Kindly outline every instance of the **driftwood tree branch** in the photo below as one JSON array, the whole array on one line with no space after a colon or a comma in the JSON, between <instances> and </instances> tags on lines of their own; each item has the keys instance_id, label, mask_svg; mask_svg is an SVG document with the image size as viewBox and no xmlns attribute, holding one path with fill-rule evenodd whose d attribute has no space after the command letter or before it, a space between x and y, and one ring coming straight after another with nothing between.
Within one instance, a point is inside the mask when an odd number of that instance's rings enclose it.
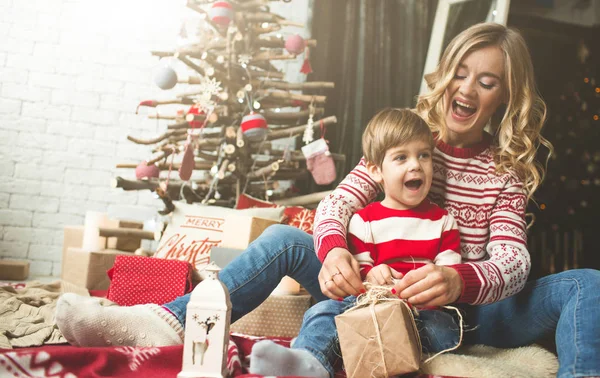
<instances>
[{"instance_id":1,"label":"driftwood tree branch","mask_svg":"<svg viewBox=\"0 0 600 378\"><path fill-rule=\"evenodd\" d=\"M116 188L120 188L126 191L137 190L149 190L154 191L159 185L158 179L138 180L131 180L125 179L119 176L117 176L111 180L111 187Z\"/></svg>"},{"instance_id":2,"label":"driftwood tree branch","mask_svg":"<svg viewBox=\"0 0 600 378\"><path fill-rule=\"evenodd\" d=\"M137 144L148 145L157 143L171 137L175 136L186 135L188 130L170 130L157 137L150 139L142 139L131 136L127 136L127 139Z\"/></svg>"},{"instance_id":3,"label":"driftwood tree branch","mask_svg":"<svg viewBox=\"0 0 600 378\"><path fill-rule=\"evenodd\" d=\"M269 140L291 137L299 135L306 129L307 125L303 125L301 126L297 126L271 132L271 133L267 134L266 139ZM326 126L337 123L337 119L336 116L330 116L314 122L313 129L316 129L320 127L321 123Z\"/></svg>"},{"instance_id":4,"label":"driftwood tree branch","mask_svg":"<svg viewBox=\"0 0 600 378\"><path fill-rule=\"evenodd\" d=\"M269 124L278 124L295 123L299 120L309 117L310 113L308 109L297 112L283 112L265 111L262 113L265 118ZM316 108L314 115L319 116L324 114L325 110L324 108Z\"/></svg>"},{"instance_id":5,"label":"driftwood tree branch","mask_svg":"<svg viewBox=\"0 0 600 378\"><path fill-rule=\"evenodd\" d=\"M285 39L281 38L273 37L268 37L266 38L260 38L255 41L254 46L261 48L285 48ZM305 39L305 44L310 47L317 47L317 40L313 39Z\"/></svg>"},{"instance_id":6,"label":"driftwood tree branch","mask_svg":"<svg viewBox=\"0 0 600 378\"><path fill-rule=\"evenodd\" d=\"M313 102L317 104L325 104L327 97L320 95L319 96L315 95L305 95L279 91L275 91L259 90L255 93L260 96L265 96L276 99L294 100L308 103Z\"/></svg>"},{"instance_id":7,"label":"driftwood tree branch","mask_svg":"<svg viewBox=\"0 0 600 378\"><path fill-rule=\"evenodd\" d=\"M181 163L173 163L172 165L169 163L161 163L157 165L160 171L165 171L170 169L177 170L181 167ZM200 161L195 161L194 169L199 170L208 170L213 166L212 162ZM115 166L120 169L125 168L132 169L136 168L138 164L132 163L120 163Z\"/></svg>"},{"instance_id":8,"label":"driftwood tree branch","mask_svg":"<svg viewBox=\"0 0 600 378\"><path fill-rule=\"evenodd\" d=\"M335 87L334 82L315 82L293 83L286 82L282 81L264 80L253 80L251 84L264 88L268 88L286 90L295 90L318 89L330 89Z\"/></svg>"},{"instance_id":9,"label":"driftwood tree branch","mask_svg":"<svg viewBox=\"0 0 600 378\"><path fill-rule=\"evenodd\" d=\"M139 239L150 240L160 240L160 232L153 232L135 229L127 228L99 228L99 236L104 237L126 237Z\"/></svg>"}]
</instances>

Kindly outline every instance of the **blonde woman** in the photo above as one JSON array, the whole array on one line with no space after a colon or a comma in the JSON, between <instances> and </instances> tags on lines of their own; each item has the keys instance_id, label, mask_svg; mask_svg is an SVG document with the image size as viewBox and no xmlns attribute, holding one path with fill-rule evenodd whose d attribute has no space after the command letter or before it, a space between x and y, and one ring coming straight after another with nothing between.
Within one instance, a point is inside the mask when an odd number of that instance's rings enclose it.
<instances>
[{"instance_id":1,"label":"blonde woman","mask_svg":"<svg viewBox=\"0 0 600 378\"><path fill-rule=\"evenodd\" d=\"M438 136L433 158L434 174L429 198L449 212L457 221L460 233L463 263L449 266L427 265L407 273L394 288L400 297L417 306L433 306L457 303L464 307L467 323L478 328L468 333L466 342L502 347L515 347L530 344L547 335L555 334L560 367L558 377L600 376L600 323L596 314L600 303L600 272L593 270L570 270L527 283L531 263L526 242L525 207L543 178L543 168L533 159L539 145L552 146L539 134L545 120L545 105L536 91L531 59L523 38L517 32L496 24L478 24L459 34L446 49L436 70L427 77L431 93L420 97L416 109ZM343 298L363 292L358 264L348 249L346 235L348 222L354 213L374 200L380 189L368 174L362 161L319 206L313 237L291 227L272 226L236 260L221 272L220 277L230 291L233 305L232 322L257 306L269 295L284 274L295 278L318 300ZM57 305L57 324L72 344L90 346L114 343L105 329L126 326L154 331L143 340L124 341L132 345L170 345L180 343L189 294L163 306L103 307L92 300L65 294ZM266 344L252 352L253 372L268 375L310 375L317 371L329 376L329 356L316 357L302 349L285 349ZM493 133L483 131L489 123ZM340 353L334 347L330 353Z\"/></svg>"}]
</instances>

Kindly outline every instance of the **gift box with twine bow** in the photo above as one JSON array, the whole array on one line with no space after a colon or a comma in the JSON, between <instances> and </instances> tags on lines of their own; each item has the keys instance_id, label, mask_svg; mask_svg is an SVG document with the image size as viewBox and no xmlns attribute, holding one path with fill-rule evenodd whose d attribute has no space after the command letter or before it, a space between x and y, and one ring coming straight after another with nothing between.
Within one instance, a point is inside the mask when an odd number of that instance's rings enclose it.
<instances>
[{"instance_id":1,"label":"gift box with twine bow","mask_svg":"<svg viewBox=\"0 0 600 378\"><path fill-rule=\"evenodd\" d=\"M335 317L336 325L346 374L348 378L359 377L386 377L413 372L419 370L421 358L421 343L412 311L406 302L390 294L389 289L371 288L367 293L358 297L356 306L351 308L344 313Z\"/></svg>"}]
</instances>

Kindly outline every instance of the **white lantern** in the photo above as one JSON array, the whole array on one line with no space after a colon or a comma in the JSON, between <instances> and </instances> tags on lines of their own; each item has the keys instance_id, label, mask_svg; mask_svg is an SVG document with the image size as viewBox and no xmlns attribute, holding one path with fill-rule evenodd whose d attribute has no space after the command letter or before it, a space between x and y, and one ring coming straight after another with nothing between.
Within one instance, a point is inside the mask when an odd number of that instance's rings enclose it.
<instances>
[{"instance_id":1,"label":"white lantern","mask_svg":"<svg viewBox=\"0 0 600 378\"><path fill-rule=\"evenodd\" d=\"M231 314L231 304L228 289L218 278L218 273L221 269L215 264L211 263L205 269L207 276L203 281L198 284L191 294L187 309L182 371L176 377L181 378L215 377L222 378L227 376L226 368L229 337L229 330Z\"/></svg>"}]
</instances>

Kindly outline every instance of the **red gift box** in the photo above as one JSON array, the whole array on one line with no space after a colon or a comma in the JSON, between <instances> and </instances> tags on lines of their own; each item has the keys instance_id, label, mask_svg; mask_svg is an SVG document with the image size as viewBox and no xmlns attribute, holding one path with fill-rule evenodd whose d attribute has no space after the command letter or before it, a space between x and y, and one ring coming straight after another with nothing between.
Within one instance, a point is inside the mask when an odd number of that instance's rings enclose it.
<instances>
[{"instance_id":1,"label":"red gift box","mask_svg":"<svg viewBox=\"0 0 600 378\"><path fill-rule=\"evenodd\" d=\"M113 266L107 273L111 280L107 295L108 299L122 306L130 306L138 304L152 303L161 305L169 302L191 291L192 287L192 267L188 262L182 261L140 256L118 255Z\"/></svg>"}]
</instances>

